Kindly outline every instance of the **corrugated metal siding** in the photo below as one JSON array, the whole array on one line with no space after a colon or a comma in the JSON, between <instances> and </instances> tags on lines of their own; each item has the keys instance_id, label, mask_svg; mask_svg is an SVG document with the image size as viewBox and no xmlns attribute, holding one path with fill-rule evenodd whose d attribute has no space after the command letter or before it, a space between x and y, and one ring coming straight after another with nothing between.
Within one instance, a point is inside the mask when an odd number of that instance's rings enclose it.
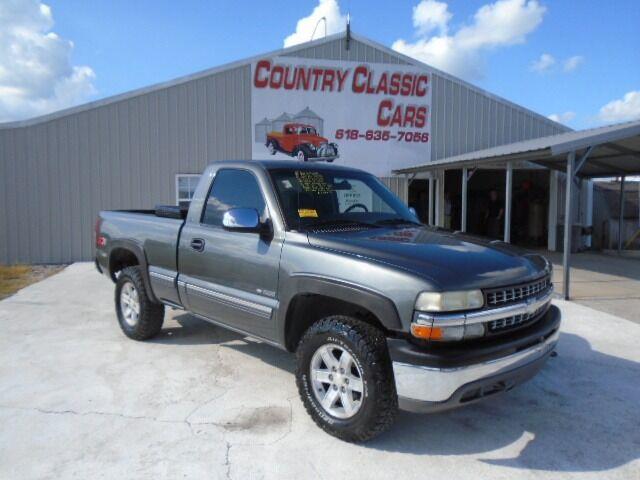
<instances>
[{"instance_id":1,"label":"corrugated metal siding","mask_svg":"<svg viewBox=\"0 0 640 480\"><path fill-rule=\"evenodd\" d=\"M59 263L91 259L93 249L93 225L98 211L104 209L151 208L157 203L175 203L175 175L179 173L200 173L211 160L251 158L250 100L250 66L246 65L196 80L30 126L0 130L0 177L3 181L0 214L0 263Z\"/></svg>"},{"instance_id":2,"label":"corrugated metal siding","mask_svg":"<svg viewBox=\"0 0 640 480\"><path fill-rule=\"evenodd\" d=\"M522 140L564 132L568 130L544 117L486 95L449 78L434 73L432 83L432 161L438 160L468 152Z\"/></svg>"},{"instance_id":3,"label":"corrugated metal siding","mask_svg":"<svg viewBox=\"0 0 640 480\"><path fill-rule=\"evenodd\" d=\"M349 50L345 50L346 42L346 38L339 38L334 40L290 53L283 56L324 59L330 60L398 64L409 64L404 59L353 39L350 42Z\"/></svg>"}]
</instances>

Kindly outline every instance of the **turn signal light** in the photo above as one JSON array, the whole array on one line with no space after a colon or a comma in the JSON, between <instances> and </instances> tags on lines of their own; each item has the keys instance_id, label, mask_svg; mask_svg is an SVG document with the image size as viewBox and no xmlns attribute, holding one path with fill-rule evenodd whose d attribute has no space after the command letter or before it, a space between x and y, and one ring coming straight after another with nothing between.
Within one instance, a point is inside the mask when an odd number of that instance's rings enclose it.
<instances>
[{"instance_id":1,"label":"turn signal light","mask_svg":"<svg viewBox=\"0 0 640 480\"><path fill-rule=\"evenodd\" d=\"M414 337L433 341L446 340L450 339L446 328L440 327L436 327L424 325L413 323L411 326L411 332Z\"/></svg>"},{"instance_id":2,"label":"turn signal light","mask_svg":"<svg viewBox=\"0 0 640 480\"><path fill-rule=\"evenodd\" d=\"M431 341L459 341L465 339L478 338L484 336L485 328L483 324L477 324L441 327L430 325L426 325L418 323L411 323L411 332L414 337Z\"/></svg>"},{"instance_id":3,"label":"turn signal light","mask_svg":"<svg viewBox=\"0 0 640 480\"><path fill-rule=\"evenodd\" d=\"M429 340L431 337L432 330L442 330L438 328L433 328L430 326L413 323L411 325L411 332L414 337Z\"/></svg>"}]
</instances>

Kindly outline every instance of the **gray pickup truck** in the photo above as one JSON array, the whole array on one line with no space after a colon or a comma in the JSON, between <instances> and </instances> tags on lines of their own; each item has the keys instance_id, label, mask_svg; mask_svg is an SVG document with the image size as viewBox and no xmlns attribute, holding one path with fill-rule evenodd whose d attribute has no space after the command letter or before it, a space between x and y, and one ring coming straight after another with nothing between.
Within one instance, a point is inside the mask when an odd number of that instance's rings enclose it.
<instances>
[{"instance_id":1,"label":"gray pickup truck","mask_svg":"<svg viewBox=\"0 0 640 480\"><path fill-rule=\"evenodd\" d=\"M155 210L103 211L96 222L96 267L115 282L115 306L120 326L127 336L138 341L150 338L161 332L165 306L186 310L198 317L297 354L296 380L301 399L313 420L328 433L348 441L365 441L390 427L399 407L415 411L437 411L463 405L504 392L535 375L553 351L559 336L560 312L552 304L551 264L541 255L521 253L508 244L481 239L420 224L410 210L374 176L355 169L297 162L238 161L214 163L205 170L188 210L177 207L159 207Z\"/></svg>"}]
</instances>

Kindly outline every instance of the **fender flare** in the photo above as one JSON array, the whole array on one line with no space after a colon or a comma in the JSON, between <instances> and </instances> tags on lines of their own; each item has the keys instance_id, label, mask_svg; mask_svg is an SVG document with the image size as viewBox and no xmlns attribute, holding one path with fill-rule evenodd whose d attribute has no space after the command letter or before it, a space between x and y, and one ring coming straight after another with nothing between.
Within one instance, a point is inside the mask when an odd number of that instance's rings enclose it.
<instances>
[{"instance_id":1,"label":"fender flare","mask_svg":"<svg viewBox=\"0 0 640 480\"><path fill-rule=\"evenodd\" d=\"M375 314L385 328L397 331L402 331L402 323L396 307L392 300L378 292L352 283L330 277L306 273L291 275L285 298L281 302L280 314L283 336L286 326L286 317L292 301L296 296L307 294L316 294L335 298L342 301L357 305Z\"/></svg>"},{"instance_id":2,"label":"fender flare","mask_svg":"<svg viewBox=\"0 0 640 480\"><path fill-rule=\"evenodd\" d=\"M144 249L142 245L136 241L125 239L120 240L115 240L111 242L108 254L108 273L110 278L115 282L115 278L113 273L110 268L111 264L111 257L114 250L121 249L127 250L133 253L137 259L138 263L142 270L142 275L145 286L146 292L152 301L158 303L159 301L156 297L151 286L149 275L148 263Z\"/></svg>"}]
</instances>

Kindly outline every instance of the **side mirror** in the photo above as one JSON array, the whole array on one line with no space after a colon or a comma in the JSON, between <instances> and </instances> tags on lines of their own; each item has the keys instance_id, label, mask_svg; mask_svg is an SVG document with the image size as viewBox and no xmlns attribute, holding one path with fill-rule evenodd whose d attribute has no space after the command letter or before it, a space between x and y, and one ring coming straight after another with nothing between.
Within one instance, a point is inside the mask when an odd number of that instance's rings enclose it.
<instances>
[{"instance_id":1,"label":"side mirror","mask_svg":"<svg viewBox=\"0 0 640 480\"><path fill-rule=\"evenodd\" d=\"M409 207L409 211L414 215L414 217L418 218L417 212L416 212L415 208L411 207Z\"/></svg>"},{"instance_id":2,"label":"side mirror","mask_svg":"<svg viewBox=\"0 0 640 480\"><path fill-rule=\"evenodd\" d=\"M232 208L224 213L222 221L222 224L225 229L230 231L251 232L261 232L263 228L257 210L250 208Z\"/></svg>"}]
</instances>

